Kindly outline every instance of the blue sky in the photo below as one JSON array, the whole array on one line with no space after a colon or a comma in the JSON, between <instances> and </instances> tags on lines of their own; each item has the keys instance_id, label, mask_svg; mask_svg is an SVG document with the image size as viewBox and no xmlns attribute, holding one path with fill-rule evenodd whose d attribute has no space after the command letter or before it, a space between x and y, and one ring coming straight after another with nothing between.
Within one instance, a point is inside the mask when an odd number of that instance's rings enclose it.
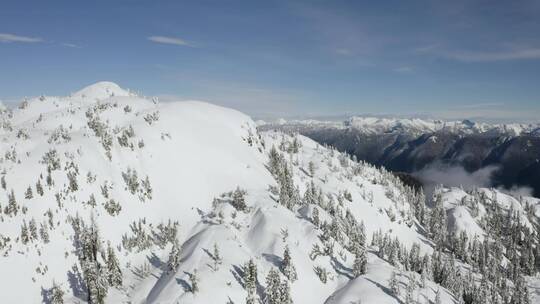
<instances>
[{"instance_id":1,"label":"blue sky","mask_svg":"<svg viewBox=\"0 0 540 304\"><path fill-rule=\"evenodd\" d=\"M538 120L540 116L540 0L495 1L338 1L126 1L4 1L0 4L0 99L8 102L35 95L63 95L100 80L108 80L165 100L178 98L204 100L233 107L259 117L359 114L426 115L444 118L474 118L520 120Z\"/></svg>"}]
</instances>

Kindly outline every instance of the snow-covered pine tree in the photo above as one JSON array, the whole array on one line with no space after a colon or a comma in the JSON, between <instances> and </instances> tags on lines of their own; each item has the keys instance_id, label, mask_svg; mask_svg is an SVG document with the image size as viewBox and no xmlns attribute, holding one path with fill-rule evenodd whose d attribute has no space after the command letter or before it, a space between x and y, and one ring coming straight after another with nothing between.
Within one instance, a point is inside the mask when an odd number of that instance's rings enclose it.
<instances>
[{"instance_id":1,"label":"snow-covered pine tree","mask_svg":"<svg viewBox=\"0 0 540 304\"><path fill-rule=\"evenodd\" d=\"M416 288L416 281L413 275L411 274L410 273L409 278L406 286L405 303L406 304L414 304L414 292Z\"/></svg>"},{"instance_id":2,"label":"snow-covered pine tree","mask_svg":"<svg viewBox=\"0 0 540 304\"><path fill-rule=\"evenodd\" d=\"M217 271L219 266L222 262L222 260L217 243L214 243L212 258L214 262L214 271Z\"/></svg>"},{"instance_id":3,"label":"snow-covered pine tree","mask_svg":"<svg viewBox=\"0 0 540 304\"><path fill-rule=\"evenodd\" d=\"M308 166L308 170L311 177L313 177L315 173L315 163L314 165L313 161L309 161Z\"/></svg>"},{"instance_id":4,"label":"snow-covered pine tree","mask_svg":"<svg viewBox=\"0 0 540 304\"><path fill-rule=\"evenodd\" d=\"M511 304L530 304L530 300L529 293L525 280L522 275L519 275L517 279L515 281L514 292L511 299Z\"/></svg>"},{"instance_id":5,"label":"snow-covered pine tree","mask_svg":"<svg viewBox=\"0 0 540 304\"><path fill-rule=\"evenodd\" d=\"M27 224L26 225L26 221L23 220L23 222L21 226L21 232L20 237L22 244L26 245L30 240L30 237Z\"/></svg>"},{"instance_id":6,"label":"snow-covered pine tree","mask_svg":"<svg viewBox=\"0 0 540 304\"><path fill-rule=\"evenodd\" d=\"M355 253L355 259L353 265L353 273L354 277L357 277L366 273L367 269L367 259L365 247L358 245L358 248L356 248Z\"/></svg>"},{"instance_id":7,"label":"snow-covered pine tree","mask_svg":"<svg viewBox=\"0 0 540 304\"><path fill-rule=\"evenodd\" d=\"M46 223L41 223L40 226L39 233L42 240L45 244L49 243L50 240L48 230L47 223L45 222Z\"/></svg>"},{"instance_id":8,"label":"snow-covered pine tree","mask_svg":"<svg viewBox=\"0 0 540 304\"><path fill-rule=\"evenodd\" d=\"M317 206L315 206L313 207L312 218L312 223L317 227L321 226L320 225L319 211Z\"/></svg>"},{"instance_id":9,"label":"snow-covered pine tree","mask_svg":"<svg viewBox=\"0 0 540 304\"><path fill-rule=\"evenodd\" d=\"M36 192L41 196L45 195L44 194L44 190L40 180L38 178L38 180L36 184Z\"/></svg>"},{"instance_id":10,"label":"snow-covered pine tree","mask_svg":"<svg viewBox=\"0 0 540 304\"><path fill-rule=\"evenodd\" d=\"M32 199L33 197L33 192L31 187L29 185L27 189L25 192L25 199Z\"/></svg>"},{"instance_id":11,"label":"snow-covered pine tree","mask_svg":"<svg viewBox=\"0 0 540 304\"><path fill-rule=\"evenodd\" d=\"M82 269L84 281L88 291L88 302L92 304L102 304L108 292L107 268L98 261L99 254L101 247L101 243L98 228L93 217L91 217L91 223L87 228L81 218L79 219L80 225L76 232L81 244L79 252L79 261Z\"/></svg>"},{"instance_id":12,"label":"snow-covered pine tree","mask_svg":"<svg viewBox=\"0 0 540 304\"><path fill-rule=\"evenodd\" d=\"M293 301L290 292L291 292L290 288L289 283L287 280L283 280L280 287L280 304L293 304Z\"/></svg>"},{"instance_id":13,"label":"snow-covered pine tree","mask_svg":"<svg viewBox=\"0 0 540 304\"><path fill-rule=\"evenodd\" d=\"M37 240L38 236L38 233L37 224L34 218L32 218L29 223L28 227L30 238L32 241Z\"/></svg>"},{"instance_id":14,"label":"snow-covered pine tree","mask_svg":"<svg viewBox=\"0 0 540 304\"><path fill-rule=\"evenodd\" d=\"M286 246L284 251L283 258L281 265L281 270L284 275L292 282L296 281L297 279L297 274L296 269L292 261L292 259L290 255L290 251L288 246Z\"/></svg>"},{"instance_id":15,"label":"snow-covered pine tree","mask_svg":"<svg viewBox=\"0 0 540 304\"><path fill-rule=\"evenodd\" d=\"M233 192L232 199L232 206L239 211L244 211L248 208L247 207L245 200L245 191L237 187L237 189Z\"/></svg>"},{"instance_id":16,"label":"snow-covered pine tree","mask_svg":"<svg viewBox=\"0 0 540 304\"><path fill-rule=\"evenodd\" d=\"M50 303L53 304L62 304L64 303L63 299L64 295L64 292L60 286L54 281L53 282L53 286L51 289Z\"/></svg>"},{"instance_id":17,"label":"snow-covered pine tree","mask_svg":"<svg viewBox=\"0 0 540 304\"><path fill-rule=\"evenodd\" d=\"M400 293L399 287L399 283L397 277L397 275L395 271L393 271L390 278L389 283L390 290L391 290L394 296L398 297Z\"/></svg>"},{"instance_id":18,"label":"snow-covered pine tree","mask_svg":"<svg viewBox=\"0 0 540 304\"><path fill-rule=\"evenodd\" d=\"M282 300L281 292L281 288L282 288L280 279L279 272L272 268L269 272L266 278L266 292L265 303L270 304L281 304L281 298Z\"/></svg>"},{"instance_id":19,"label":"snow-covered pine tree","mask_svg":"<svg viewBox=\"0 0 540 304\"><path fill-rule=\"evenodd\" d=\"M256 304L257 302L256 283L257 285L257 269L256 265L251 258L244 267L244 281L246 292L247 290L246 304Z\"/></svg>"},{"instance_id":20,"label":"snow-covered pine tree","mask_svg":"<svg viewBox=\"0 0 540 304\"><path fill-rule=\"evenodd\" d=\"M191 292L194 294L198 292L199 290L199 282L198 273L197 269L194 269L192 273L189 276L190 281L191 285Z\"/></svg>"},{"instance_id":21,"label":"snow-covered pine tree","mask_svg":"<svg viewBox=\"0 0 540 304\"><path fill-rule=\"evenodd\" d=\"M171 250L169 254L169 258L167 264L169 268L169 271L174 272L178 267L180 263L180 258L181 252L180 247L177 240L175 238L172 244Z\"/></svg>"},{"instance_id":22,"label":"snow-covered pine tree","mask_svg":"<svg viewBox=\"0 0 540 304\"><path fill-rule=\"evenodd\" d=\"M447 228L446 210L444 208L441 195L436 188L434 196L434 207L431 211L429 219L429 230L432 237L438 249L444 247L444 241L446 240Z\"/></svg>"},{"instance_id":23,"label":"snow-covered pine tree","mask_svg":"<svg viewBox=\"0 0 540 304\"><path fill-rule=\"evenodd\" d=\"M272 146L269 153L269 160L268 167L270 172L276 177L280 174L281 168L281 164L283 160L283 156L279 153L275 146Z\"/></svg>"},{"instance_id":24,"label":"snow-covered pine tree","mask_svg":"<svg viewBox=\"0 0 540 304\"><path fill-rule=\"evenodd\" d=\"M426 281L428 280L427 271L428 270L422 269L421 272L421 278L420 283L422 288L425 288L426 286Z\"/></svg>"},{"instance_id":25,"label":"snow-covered pine tree","mask_svg":"<svg viewBox=\"0 0 540 304\"><path fill-rule=\"evenodd\" d=\"M122 274L119 263L113 248L109 242L107 249L107 261L106 259L107 265L108 281L110 286L117 287L118 287L122 286Z\"/></svg>"},{"instance_id":26,"label":"snow-covered pine tree","mask_svg":"<svg viewBox=\"0 0 540 304\"><path fill-rule=\"evenodd\" d=\"M19 208L18 204L17 203L13 189L11 189L11 191L8 195L8 204L5 208L4 213L9 216L13 216L12 215L16 216L18 212Z\"/></svg>"}]
</instances>

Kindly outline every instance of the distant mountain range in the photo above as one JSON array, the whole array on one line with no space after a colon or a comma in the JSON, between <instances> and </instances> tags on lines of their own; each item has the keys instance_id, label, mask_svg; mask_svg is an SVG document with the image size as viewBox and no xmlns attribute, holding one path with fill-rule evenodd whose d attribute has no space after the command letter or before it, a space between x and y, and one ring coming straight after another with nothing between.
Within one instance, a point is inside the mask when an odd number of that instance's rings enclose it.
<instances>
[{"instance_id":1,"label":"distant mountain range","mask_svg":"<svg viewBox=\"0 0 540 304\"><path fill-rule=\"evenodd\" d=\"M266 122L258 122L261 129L277 129L289 132L297 132L309 137L322 144L326 144L353 155L360 159L379 166L383 166L390 170L417 174L426 168L456 166L462 167L470 174L486 168L493 168L489 186L502 186L509 189L513 187L530 187L536 197L540 196L540 124L493 124L473 122L469 120L455 121L412 119L397 119L366 117L353 117L341 122L305 120Z\"/></svg>"}]
</instances>

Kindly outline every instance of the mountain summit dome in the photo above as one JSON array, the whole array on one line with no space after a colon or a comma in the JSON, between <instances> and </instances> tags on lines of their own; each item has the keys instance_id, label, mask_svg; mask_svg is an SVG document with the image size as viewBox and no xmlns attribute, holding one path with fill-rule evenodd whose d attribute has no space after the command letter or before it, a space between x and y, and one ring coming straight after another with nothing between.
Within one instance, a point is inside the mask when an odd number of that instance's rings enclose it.
<instances>
[{"instance_id":1,"label":"mountain summit dome","mask_svg":"<svg viewBox=\"0 0 540 304\"><path fill-rule=\"evenodd\" d=\"M128 91L123 89L115 83L106 81L101 81L86 87L80 90L73 94L73 97L84 98L98 99L102 99L111 97L116 96L132 96L133 94Z\"/></svg>"}]
</instances>

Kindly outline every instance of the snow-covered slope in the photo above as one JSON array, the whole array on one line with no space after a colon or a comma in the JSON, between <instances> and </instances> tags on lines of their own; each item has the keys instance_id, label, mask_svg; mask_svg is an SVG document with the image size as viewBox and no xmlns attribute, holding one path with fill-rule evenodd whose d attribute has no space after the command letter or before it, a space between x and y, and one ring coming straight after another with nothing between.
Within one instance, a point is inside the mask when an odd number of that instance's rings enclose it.
<instances>
[{"instance_id":1,"label":"snow-covered slope","mask_svg":"<svg viewBox=\"0 0 540 304\"><path fill-rule=\"evenodd\" d=\"M269 131L260 134L251 118L237 111L195 101L159 103L137 96L109 82L100 82L67 97L42 97L29 100L16 109L1 112L1 139L0 237L0 278L2 303L30 303L87 302L90 294L109 303L244 303L250 294L246 263L252 260L257 269L253 298L270 302L273 283L264 279L277 268L281 292L289 288L293 303L404 303L411 298L434 302L437 294L443 303L457 303L455 296L428 274L429 263L420 263L434 254L434 244L425 227L423 197L404 185L390 173L353 160L348 156L323 147L308 138ZM468 194L453 189L445 191L444 206L454 219L449 229L483 232L481 226L465 206L462 211L452 211L452 200L460 200ZM296 280L285 270L286 248L295 269ZM363 260L365 251L366 269L358 270ZM504 198L508 204L522 203Z\"/></svg>"}]
</instances>

